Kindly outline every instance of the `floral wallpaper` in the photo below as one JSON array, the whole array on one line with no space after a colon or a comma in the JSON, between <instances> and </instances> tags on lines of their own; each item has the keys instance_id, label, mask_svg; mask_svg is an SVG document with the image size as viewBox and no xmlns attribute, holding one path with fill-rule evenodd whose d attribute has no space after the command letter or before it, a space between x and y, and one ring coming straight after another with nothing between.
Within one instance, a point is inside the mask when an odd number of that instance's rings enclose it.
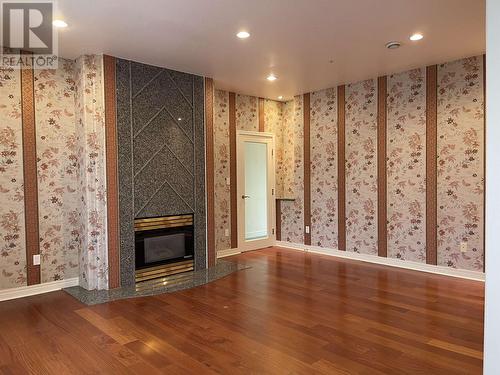
<instances>
[{"instance_id":1,"label":"floral wallpaper","mask_svg":"<svg viewBox=\"0 0 500 375\"><path fill-rule=\"evenodd\" d=\"M293 173L285 175L290 177L291 181L287 188L287 193L294 200L282 201L281 206L281 240L295 243L304 243L304 191L303 174L304 170L303 159L303 96L295 96L293 100L286 103L283 110L283 130L284 148L287 150L285 159L292 157L291 151L293 148Z\"/></svg>"},{"instance_id":2,"label":"floral wallpaper","mask_svg":"<svg viewBox=\"0 0 500 375\"><path fill-rule=\"evenodd\" d=\"M279 197L285 199L295 199L295 145L296 141L295 136L298 132L295 128L294 118L296 103L301 100L301 98L295 97L294 99L283 104L282 109L282 128L280 133L281 141L281 151L280 162L277 167L278 178L280 179L281 189Z\"/></svg>"},{"instance_id":3,"label":"floral wallpaper","mask_svg":"<svg viewBox=\"0 0 500 375\"><path fill-rule=\"evenodd\" d=\"M337 181L338 172L337 147L337 106L336 89L329 89L311 93L311 187L311 245L338 249L338 237L337 192L338 188Z\"/></svg>"},{"instance_id":4,"label":"floral wallpaper","mask_svg":"<svg viewBox=\"0 0 500 375\"><path fill-rule=\"evenodd\" d=\"M236 130L256 131L260 130L259 129L258 100L258 98L251 96L246 95L236 94L235 102L236 112Z\"/></svg>"},{"instance_id":5,"label":"floral wallpaper","mask_svg":"<svg viewBox=\"0 0 500 375\"><path fill-rule=\"evenodd\" d=\"M215 176L215 212L216 250L220 251L230 249L231 245L230 237L231 233L231 226L230 187L225 181L230 178L229 118L229 92L216 89L214 96L214 152L215 158L214 162ZM282 131L283 111L284 103L266 99L264 103L264 130L275 134L276 164L276 196L279 197L283 189L281 173L278 169L285 170L282 154L284 155L282 144L283 136ZM244 95L237 94L235 103L236 111L236 130L259 131L259 113L258 98ZM293 170L289 174L293 176Z\"/></svg>"},{"instance_id":6,"label":"floral wallpaper","mask_svg":"<svg viewBox=\"0 0 500 375\"><path fill-rule=\"evenodd\" d=\"M0 202L0 289L25 286L27 281L26 270L26 260L24 214L23 162L22 143L21 94L20 70L18 70L0 68Z\"/></svg>"},{"instance_id":7,"label":"floral wallpaper","mask_svg":"<svg viewBox=\"0 0 500 375\"><path fill-rule=\"evenodd\" d=\"M108 285L106 210L104 110L102 56L83 56L75 61L63 60L58 70L40 70L34 72L40 226L41 276L43 282L79 276L81 286L88 289L106 289ZM483 64L482 55L438 65L438 265L481 272L484 264L484 110ZM425 68L388 76L387 118L388 238L388 256L404 260L425 262ZM375 79L346 85L346 148L347 250L371 254L377 254L377 124L377 99ZM26 260L24 214L20 75L18 70L0 69L0 265L0 289L26 285ZM311 172L312 244L337 249L337 119L336 89L329 89L311 93ZM296 96L293 100L283 103L265 99L264 108L265 130L276 135L277 197L290 199L282 201L282 240L297 243L304 242L303 177L303 96ZM225 180L229 175L229 142L228 93L216 89L214 114L216 189L215 193L217 251L230 248L230 236L225 236L225 229L230 230L230 190ZM236 129L258 131L258 98L238 94L236 100ZM461 254L460 243L467 242L467 252Z\"/></svg>"},{"instance_id":8,"label":"floral wallpaper","mask_svg":"<svg viewBox=\"0 0 500 375\"><path fill-rule=\"evenodd\" d=\"M266 99L264 101L264 131L267 132L272 133L276 135L281 131L281 126L283 113L283 102Z\"/></svg>"},{"instance_id":9,"label":"floral wallpaper","mask_svg":"<svg viewBox=\"0 0 500 375\"><path fill-rule=\"evenodd\" d=\"M388 257L426 263L426 228L425 224L426 194L426 158L425 154L426 136L426 71L422 68L388 76L387 81L387 197L387 237Z\"/></svg>"},{"instance_id":10,"label":"floral wallpaper","mask_svg":"<svg viewBox=\"0 0 500 375\"><path fill-rule=\"evenodd\" d=\"M66 60L60 60L58 70L34 70L34 77L35 113L37 142L37 161L40 241L41 265L41 283L49 282L78 276L78 259L81 238L80 227L80 211L77 188L78 174L78 150L74 109L75 103L74 61Z\"/></svg>"},{"instance_id":11,"label":"floral wallpaper","mask_svg":"<svg viewBox=\"0 0 500 375\"><path fill-rule=\"evenodd\" d=\"M106 232L106 197L104 103L103 80L103 56L91 55L85 55L76 60L75 85L76 97L75 104L76 134L79 159L78 192L80 199L82 218L81 222L82 246L79 261L80 286L86 289L108 289L107 241Z\"/></svg>"},{"instance_id":12,"label":"floral wallpaper","mask_svg":"<svg viewBox=\"0 0 500 375\"><path fill-rule=\"evenodd\" d=\"M438 265L481 271L483 267L483 210L484 156L483 75L482 56L438 65ZM425 67L388 76L387 111L388 257L425 263L426 252L425 241L426 106ZM376 79L346 85L346 184L347 250L374 255L378 254L377 211L377 94ZM311 206L312 220L311 235L312 245L336 249L338 245L337 178L337 107L336 88L311 93ZM282 198L282 241L300 244L304 243L303 160L303 95L284 103L264 100L265 131L276 134L276 177L277 197ZM225 177L229 175L227 93L216 90L215 111L217 238L218 250L229 248L229 238L224 237L223 227L229 228L229 189L225 184ZM237 128L256 131L258 127L258 99L237 94ZM460 242L468 242L467 253L460 253Z\"/></svg>"},{"instance_id":13,"label":"floral wallpaper","mask_svg":"<svg viewBox=\"0 0 500 375\"><path fill-rule=\"evenodd\" d=\"M483 271L484 258L483 234L484 226L484 111L483 62L482 55L444 64L438 66L438 264L455 268ZM460 250L460 242L466 242L468 249L464 254Z\"/></svg>"},{"instance_id":14,"label":"floral wallpaper","mask_svg":"<svg viewBox=\"0 0 500 375\"><path fill-rule=\"evenodd\" d=\"M367 80L346 86L346 107L345 121L346 143L345 147L346 158L346 250L373 255L378 253L377 216L377 94L375 80Z\"/></svg>"},{"instance_id":15,"label":"floral wallpaper","mask_svg":"<svg viewBox=\"0 0 500 375\"><path fill-rule=\"evenodd\" d=\"M81 286L88 289L107 289L107 244L106 231L104 102L102 82L102 56L84 56L75 61L60 59L58 70L34 70L34 108L35 112L40 244L41 266L41 284L79 276ZM0 289L26 285L26 261L23 184L21 94L20 74L18 70L0 69L0 195L2 203L0 207L0 265Z\"/></svg>"},{"instance_id":16,"label":"floral wallpaper","mask_svg":"<svg viewBox=\"0 0 500 375\"><path fill-rule=\"evenodd\" d=\"M284 195L283 177L284 163L283 157L284 153L283 146L283 134L282 130L283 112L283 103L277 101L266 99L264 101L264 131L275 135L275 169L276 173L275 184L275 194L276 198L282 198Z\"/></svg>"},{"instance_id":17,"label":"floral wallpaper","mask_svg":"<svg viewBox=\"0 0 500 375\"><path fill-rule=\"evenodd\" d=\"M226 250L231 248L230 233L231 228L230 217L230 187L226 182L230 177L230 157L229 134L229 121L228 92L219 90L215 90L214 99L214 157L215 189L215 225L216 251ZM227 229L228 235L224 234Z\"/></svg>"}]
</instances>

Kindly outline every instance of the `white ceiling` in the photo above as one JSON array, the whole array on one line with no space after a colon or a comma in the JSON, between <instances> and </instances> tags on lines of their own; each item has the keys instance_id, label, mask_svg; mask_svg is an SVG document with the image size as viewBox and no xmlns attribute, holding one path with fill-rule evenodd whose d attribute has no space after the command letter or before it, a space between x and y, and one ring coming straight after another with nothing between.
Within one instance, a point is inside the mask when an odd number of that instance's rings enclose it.
<instances>
[{"instance_id":1,"label":"white ceiling","mask_svg":"<svg viewBox=\"0 0 500 375\"><path fill-rule=\"evenodd\" d=\"M247 94L275 99L279 94L289 98L293 95L374 77L385 74L483 53L485 49L485 0L144 0L59 0L59 13L70 25L59 33L60 55L69 58L75 58L84 53L103 53L172 69L213 77L217 87ZM383 46L390 40L402 41L402 47L396 50L388 50ZM242 29L249 30L251 37L245 40L236 39L235 34ZM408 36L417 31L424 34L424 39L418 42L410 42ZM272 71L279 79L272 83L264 79Z\"/></svg>"}]
</instances>

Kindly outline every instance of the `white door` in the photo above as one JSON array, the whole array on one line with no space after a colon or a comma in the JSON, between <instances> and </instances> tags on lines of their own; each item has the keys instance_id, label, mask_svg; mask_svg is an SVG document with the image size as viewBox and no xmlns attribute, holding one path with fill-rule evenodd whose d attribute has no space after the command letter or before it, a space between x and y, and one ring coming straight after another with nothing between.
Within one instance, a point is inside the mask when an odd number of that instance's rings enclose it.
<instances>
[{"instance_id":1,"label":"white door","mask_svg":"<svg viewBox=\"0 0 500 375\"><path fill-rule=\"evenodd\" d=\"M237 161L238 181L237 186L238 208L238 250L243 251L253 250L275 245L275 199L274 195L275 187L274 135L269 133L238 131L237 136Z\"/></svg>"}]
</instances>

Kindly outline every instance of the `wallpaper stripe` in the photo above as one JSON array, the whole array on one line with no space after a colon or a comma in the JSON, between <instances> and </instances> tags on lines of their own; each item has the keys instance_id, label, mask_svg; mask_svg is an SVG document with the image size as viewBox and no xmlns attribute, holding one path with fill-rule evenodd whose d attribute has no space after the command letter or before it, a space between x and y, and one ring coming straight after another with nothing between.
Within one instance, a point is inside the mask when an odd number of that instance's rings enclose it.
<instances>
[{"instance_id":1,"label":"wallpaper stripe","mask_svg":"<svg viewBox=\"0 0 500 375\"><path fill-rule=\"evenodd\" d=\"M377 143L378 185L378 197L377 201L378 207L378 255L382 257L387 257L387 76L378 77L378 88L377 125L378 130L377 135L378 140Z\"/></svg>"},{"instance_id":2,"label":"wallpaper stripe","mask_svg":"<svg viewBox=\"0 0 500 375\"><path fill-rule=\"evenodd\" d=\"M284 176L285 190L285 198L291 198L281 202L282 220L281 225L282 233L281 238L285 241L304 244L304 192L303 194L304 185L303 176L304 178L303 129L303 95L298 95L284 105L283 114L283 145L285 165L288 170Z\"/></svg>"},{"instance_id":3,"label":"wallpaper stripe","mask_svg":"<svg viewBox=\"0 0 500 375\"><path fill-rule=\"evenodd\" d=\"M346 250L365 254L378 255L377 204L377 90L377 79L370 79L346 85L345 101L345 133L346 161L345 165L346 187Z\"/></svg>"},{"instance_id":4,"label":"wallpaper stripe","mask_svg":"<svg viewBox=\"0 0 500 375\"><path fill-rule=\"evenodd\" d=\"M483 174L484 178L483 185L483 221L486 217L486 133L487 129L486 124L486 115L487 117L486 108L486 73L487 75L486 66L486 56L484 53L482 57L483 63L483 115L483 159L484 160L483 167ZM486 256L486 229L485 231L486 226L483 222L483 232L482 230L483 238L483 272L485 272Z\"/></svg>"},{"instance_id":5,"label":"wallpaper stripe","mask_svg":"<svg viewBox=\"0 0 500 375\"><path fill-rule=\"evenodd\" d=\"M345 168L345 84L337 87L337 102L338 110L337 108L338 121L338 168L338 237L339 235L338 246L339 250L346 250L346 211Z\"/></svg>"},{"instance_id":6,"label":"wallpaper stripe","mask_svg":"<svg viewBox=\"0 0 500 375\"><path fill-rule=\"evenodd\" d=\"M2 256L0 258L0 290L9 288L25 286L27 282L26 273L26 249L24 204L23 161L22 145L23 141L22 131L22 118L21 107L22 103L21 74L22 70L18 69L10 71L0 69L3 78L0 87L0 97L2 101L0 108L0 199L0 223L0 247ZM6 79L7 72L10 79Z\"/></svg>"},{"instance_id":7,"label":"wallpaper stripe","mask_svg":"<svg viewBox=\"0 0 500 375\"><path fill-rule=\"evenodd\" d=\"M289 163L281 170L285 195L295 200L276 201L277 217L277 239L290 242L337 248L341 250L351 250L350 241L357 246L352 251L364 252L367 248L375 255L463 269L482 269L482 212L484 200L482 193L484 167L476 157L483 155L484 136L482 132L484 107L481 101L486 92L477 90L483 82L485 71L480 66L483 55L425 68L416 69L330 89L336 91L335 99L315 93L301 95L283 105L282 128L283 159ZM261 104L259 98L248 99L240 106L236 96L236 118L238 129L261 130ZM330 137L337 160L330 159L337 167L338 191L317 176L328 162L328 156L320 147L332 133L323 129L323 124L334 125L337 138ZM336 212L337 224L318 214L318 190L332 194L337 206ZM327 246L317 232L327 232L339 239L337 244ZM272 132L271 105L265 103L265 129ZM360 208L358 192L370 194L370 204ZM371 134L361 146L356 134ZM468 252L460 253L459 243L468 241ZM325 222L338 227L338 233L325 229ZM312 225L310 234L305 234L305 225ZM358 220L366 222L360 231ZM448 175L458 180L449 181ZM448 208L457 211L450 214Z\"/></svg>"},{"instance_id":8,"label":"wallpaper stripe","mask_svg":"<svg viewBox=\"0 0 500 375\"><path fill-rule=\"evenodd\" d=\"M264 132L265 130L265 112L264 105L265 107L265 102L264 98L260 98L259 96L258 100L258 104L259 120L259 132Z\"/></svg>"},{"instance_id":9,"label":"wallpaper stripe","mask_svg":"<svg viewBox=\"0 0 500 375\"><path fill-rule=\"evenodd\" d=\"M208 267L214 266L216 261L215 217L215 184L214 151L214 86L213 79L209 78L205 78L205 107L206 161L206 188L207 232L207 251Z\"/></svg>"},{"instance_id":10,"label":"wallpaper stripe","mask_svg":"<svg viewBox=\"0 0 500 375\"><path fill-rule=\"evenodd\" d=\"M118 155L116 113L116 60L113 56L103 55L104 75L105 124L106 152L107 214L108 254L109 279L108 280L110 289L118 288L120 285L120 260L119 237L118 189L118 178L117 161Z\"/></svg>"},{"instance_id":11,"label":"wallpaper stripe","mask_svg":"<svg viewBox=\"0 0 500 375\"><path fill-rule=\"evenodd\" d=\"M231 226L231 248L238 248L238 234L237 211L237 166L236 143L236 97L235 93L231 92L229 94L229 132L230 154L230 204Z\"/></svg>"},{"instance_id":12,"label":"wallpaper stripe","mask_svg":"<svg viewBox=\"0 0 500 375\"><path fill-rule=\"evenodd\" d=\"M276 199L276 239L277 241L281 241L281 199Z\"/></svg>"},{"instance_id":13,"label":"wallpaper stripe","mask_svg":"<svg viewBox=\"0 0 500 375\"><path fill-rule=\"evenodd\" d=\"M426 129L425 68L388 75L387 80L387 132L386 145L387 159L386 182L387 216L387 256L406 261L425 262L426 256L425 220L426 180L425 139Z\"/></svg>"},{"instance_id":14,"label":"wallpaper stripe","mask_svg":"<svg viewBox=\"0 0 500 375\"><path fill-rule=\"evenodd\" d=\"M438 127L438 182L437 186L438 216L437 264L455 268L465 268L479 271L483 269L483 228L484 224L483 211L484 168L483 147L484 118L483 113L483 79L482 56L471 57L438 65L438 115L437 119ZM465 252L460 249L463 242L466 246Z\"/></svg>"},{"instance_id":15,"label":"wallpaper stripe","mask_svg":"<svg viewBox=\"0 0 500 375\"><path fill-rule=\"evenodd\" d=\"M338 249L338 215L337 182L338 176L337 138L338 134L337 123L337 92L336 88L317 91L311 93L311 131L310 135L311 165L311 245Z\"/></svg>"},{"instance_id":16,"label":"wallpaper stripe","mask_svg":"<svg viewBox=\"0 0 500 375\"><path fill-rule=\"evenodd\" d=\"M311 158L310 135L311 131L310 114L311 110L310 103L310 92L303 95L303 121L304 137L303 141L304 147L304 241L305 245L311 245ZM308 234L305 227L309 227Z\"/></svg>"},{"instance_id":17,"label":"wallpaper stripe","mask_svg":"<svg viewBox=\"0 0 500 375\"><path fill-rule=\"evenodd\" d=\"M433 65L426 68L426 260L427 264L437 265L437 66Z\"/></svg>"},{"instance_id":18,"label":"wallpaper stripe","mask_svg":"<svg viewBox=\"0 0 500 375\"><path fill-rule=\"evenodd\" d=\"M33 255L40 254L39 241L38 198L37 164L36 145L35 111L34 102L34 72L32 68L21 70L21 82L22 102L21 106L22 116L23 142L24 180L25 223L26 231L26 251L27 273L27 285L40 284L40 265L33 265Z\"/></svg>"},{"instance_id":19,"label":"wallpaper stripe","mask_svg":"<svg viewBox=\"0 0 500 375\"><path fill-rule=\"evenodd\" d=\"M70 60L58 59L59 69L34 69L34 79L35 111L38 190L39 237L41 262L40 267L40 279L41 283L77 277L79 273L79 263L81 236L81 222L82 208L78 185L81 174L79 165L75 115L75 87L74 80L76 63Z\"/></svg>"}]
</instances>

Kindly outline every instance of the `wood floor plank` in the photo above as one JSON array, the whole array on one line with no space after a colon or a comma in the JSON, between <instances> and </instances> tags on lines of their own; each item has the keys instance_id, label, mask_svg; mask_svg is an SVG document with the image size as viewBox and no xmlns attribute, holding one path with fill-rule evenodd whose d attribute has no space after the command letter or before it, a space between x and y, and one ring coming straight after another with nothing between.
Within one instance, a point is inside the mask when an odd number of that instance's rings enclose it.
<instances>
[{"instance_id":1,"label":"wood floor plank","mask_svg":"<svg viewBox=\"0 0 500 375\"><path fill-rule=\"evenodd\" d=\"M105 319L101 317L93 311L89 309L81 309L76 312L90 323L109 336L118 342L119 344L124 345L136 341L137 338L134 337L128 332L119 328L113 321L113 319Z\"/></svg>"},{"instance_id":2,"label":"wood floor plank","mask_svg":"<svg viewBox=\"0 0 500 375\"><path fill-rule=\"evenodd\" d=\"M431 339L428 343L430 345L451 351L469 356L478 359L482 359L482 352L469 348L460 345L456 345L451 343L435 339Z\"/></svg>"},{"instance_id":3,"label":"wood floor plank","mask_svg":"<svg viewBox=\"0 0 500 375\"><path fill-rule=\"evenodd\" d=\"M96 306L85 306L62 291L0 303L0 374L67 374L101 373L106 374L250 374L402 374L482 374L482 356L484 287L483 283L277 248L268 248L231 257L225 259L251 267L208 284L176 293L118 301Z\"/></svg>"}]
</instances>

